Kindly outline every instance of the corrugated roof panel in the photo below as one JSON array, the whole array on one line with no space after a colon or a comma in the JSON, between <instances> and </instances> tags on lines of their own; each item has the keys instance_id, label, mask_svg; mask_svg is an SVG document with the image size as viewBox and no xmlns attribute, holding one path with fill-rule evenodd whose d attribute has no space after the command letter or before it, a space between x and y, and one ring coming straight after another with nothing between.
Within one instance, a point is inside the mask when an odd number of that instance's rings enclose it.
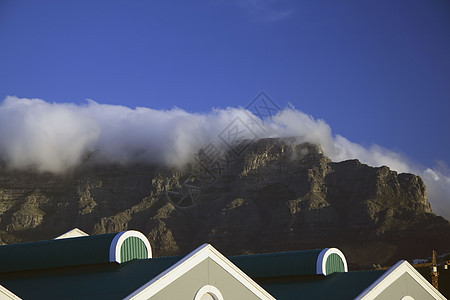
<instances>
[{"instance_id":1,"label":"corrugated roof panel","mask_svg":"<svg viewBox=\"0 0 450 300\"><path fill-rule=\"evenodd\" d=\"M106 263L110 261L109 252L110 246L113 239L118 233L107 234L56 240L43 241L19 244L5 245L0 246L0 272L7 272L39 269L48 268L55 268L63 266L69 266L91 264Z\"/></svg>"},{"instance_id":2,"label":"corrugated roof panel","mask_svg":"<svg viewBox=\"0 0 450 300\"><path fill-rule=\"evenodd\" d=\"M121 264L87 265L81 267L63 268L57 271L53 270L39 270L12 274L0 274L0 283L6 288L15 292L24 299L34 299L38 297L49 299L122 299L158 275L172 266L182 258L181 256L155 258L143 260L135 260ZM365 271L363 272L335 273L329 276L319 275L301 275L288 278L265 278L261 280L256 280L260 285L278 300L287 299L353 299L386 271ZM75 283L82 288L73 288Z\"/></svg>"},{"instance_id":3,"label":"corrugated roof panel","mask_svg":"<svg viewBox=\"0 0 450 300\"><path fill-rule=\"evenodd\" d=\"M272 280L257 281L261 286L278 300L305 299L323 300L336 299L353 299L368 287L386 271L361 271L358 272L334 273L328 276L322 275L301 276L293 277L289 279L280 280L276 278Z\"/></svg>"},{"instance_id":4,"label":"corrugated roof panel","mask_svg":"<svg viewBox=\"0 0 450 300\"><path fill-rule=\"evenodd\" d=\"M141 260L135 260L120 264L113 264L87 265L76 267L61 268L57 270L40 270L0 274L0 283L6 288L17 293L17 295L23 299L117 299L122 299L176 263L182 257L169 257L160 259L156 258Z\"/></svg>"},{"instance_id":5,"label":"corrugated roof panel","mask_svg":"<svg viewBox=\"0 0 450 300\"><path fill-rule=\"evenodd\" d=\"M229 259L243 271L252 278L274 277L302 275L316 274L316 266L318 257L322 249L315 249L317 250L312 250L289 252L284 252L264 254L245 255L230 257Z\"/></svg>"}]
</instances>

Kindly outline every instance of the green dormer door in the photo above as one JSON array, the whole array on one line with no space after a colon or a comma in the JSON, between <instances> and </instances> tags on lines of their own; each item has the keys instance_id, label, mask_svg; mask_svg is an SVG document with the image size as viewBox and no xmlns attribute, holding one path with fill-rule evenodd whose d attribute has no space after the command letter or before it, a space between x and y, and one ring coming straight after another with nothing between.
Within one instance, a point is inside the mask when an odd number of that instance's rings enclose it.
<instances>
[{"instance_id":1,"label":"green dormer door","mask_svg":"<svg viewBox=\"0 0 450 300\"><path fill-rule=\"evenodd\" d=\"M148 252L146 247L143 241L137 237L128 237L123 243L121 247L121 263L135 259L147 259L148 257Z\"/></svg>"},{"instance_id":2,"label":"green dormer door","mask_svg":"<svg viewBox=\"0 0 450 300\"><path fill-rule=\"evenodd\" d=\"M333 253L328 256L326 263L326 275L328 275L335 272L345 272L345 269L344 264L341 258L338 254Z\"/></svg>"}]
</instances>

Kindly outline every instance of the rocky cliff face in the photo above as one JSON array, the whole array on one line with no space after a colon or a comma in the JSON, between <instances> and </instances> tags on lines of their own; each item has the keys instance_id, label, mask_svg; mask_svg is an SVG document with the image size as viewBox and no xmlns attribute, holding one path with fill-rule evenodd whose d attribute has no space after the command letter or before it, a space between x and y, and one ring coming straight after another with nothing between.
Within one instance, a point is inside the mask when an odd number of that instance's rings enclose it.
<instances>
[{"instance_id":1,"label":"rocky cliff face","mask_svg":"<svg viewBox=\"0 0 450 300\"><path fill-rule=\"evenodd\" d=\"M170 170L155 166L85 166L65 175L39 174L37 173L0 170L0 237L2 242L9 243L52 238L74 227L93 234L133 229L140 230L148 236L157 256L185 253L208 241L225 254L275 251L337 246L344 250L351 263L362 265L393 263L400 258L429 256L430 250L449 251L450 223L432 213L424 184L420 177L410 174L398 174L386 167L372 168L355 160L333 162L322 154L320 147L309 144L294 145L287 140L265 139L251 144L241 156L228 156L226 161L206 169L197 165L188 167L184 170Z\"/></svg>"}]
</instances>

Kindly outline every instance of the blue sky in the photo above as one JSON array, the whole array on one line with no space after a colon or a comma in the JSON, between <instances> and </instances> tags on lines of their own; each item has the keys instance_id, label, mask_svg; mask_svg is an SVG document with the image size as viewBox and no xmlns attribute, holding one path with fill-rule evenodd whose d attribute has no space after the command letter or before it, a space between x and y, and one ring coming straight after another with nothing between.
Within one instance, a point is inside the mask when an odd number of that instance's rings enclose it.
<instances>
[{"instance_id":1,"label":"blue sky","mask_svg":"<svg viewBox=\"0 0 450 300\"><path fill-rule=\"evenodd\" d=\"M450 164L449 112L450 107L450 1L274 1L270 0L141 1L23 1L1 0L0 5L0 99L10 95L27 98L39 98L51 102L83 103L87 98L103 104L118 104L130 107L142 106L157 109L181 108L189 112L207 112L214 108L245 106L262 90L269 94L282 108L290 103L298 109L317 118L323 118L331 127L334 134L340 134L352 141L367 146L377 144L405 155L418 164L432 167L437 159Z\"/></svg>"}]
</instances>

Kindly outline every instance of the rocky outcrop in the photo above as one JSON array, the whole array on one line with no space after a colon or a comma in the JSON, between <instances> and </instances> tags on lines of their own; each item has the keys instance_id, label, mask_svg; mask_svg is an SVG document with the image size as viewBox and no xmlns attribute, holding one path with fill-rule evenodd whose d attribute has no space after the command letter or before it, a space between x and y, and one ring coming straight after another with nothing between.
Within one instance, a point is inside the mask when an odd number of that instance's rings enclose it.
<instances>
[{"instance_id":1,"label":"rocky outcrop","mask_svg":"<svg viewBox=\"0 0 450 300\"><path fill-rule=\"evenodd\" d=\"M433 214L427 197L426 188L420 177L410 174L398 174L386 167L372 168L355 160L333 162L323 154L319 146L308 144L296 144L289 140L265 139L251 144L241 156L228 156L226 163L218 162L207 168L198 165L190 166L183 170L171 170L155 166L84 166L65 175L39 174L31 172L0 171L0 240L6 243L52 238L74 227L92 234L134 229L140 230L148 236L157 255L183 254L206 242L211 243L225 254L235 254L337 246L343 249L352 263L360 265L387 264L403 258L428 256L432 249L443 251L450 249L450 225L448 221Z\"/></svg>"}]
</instances>

